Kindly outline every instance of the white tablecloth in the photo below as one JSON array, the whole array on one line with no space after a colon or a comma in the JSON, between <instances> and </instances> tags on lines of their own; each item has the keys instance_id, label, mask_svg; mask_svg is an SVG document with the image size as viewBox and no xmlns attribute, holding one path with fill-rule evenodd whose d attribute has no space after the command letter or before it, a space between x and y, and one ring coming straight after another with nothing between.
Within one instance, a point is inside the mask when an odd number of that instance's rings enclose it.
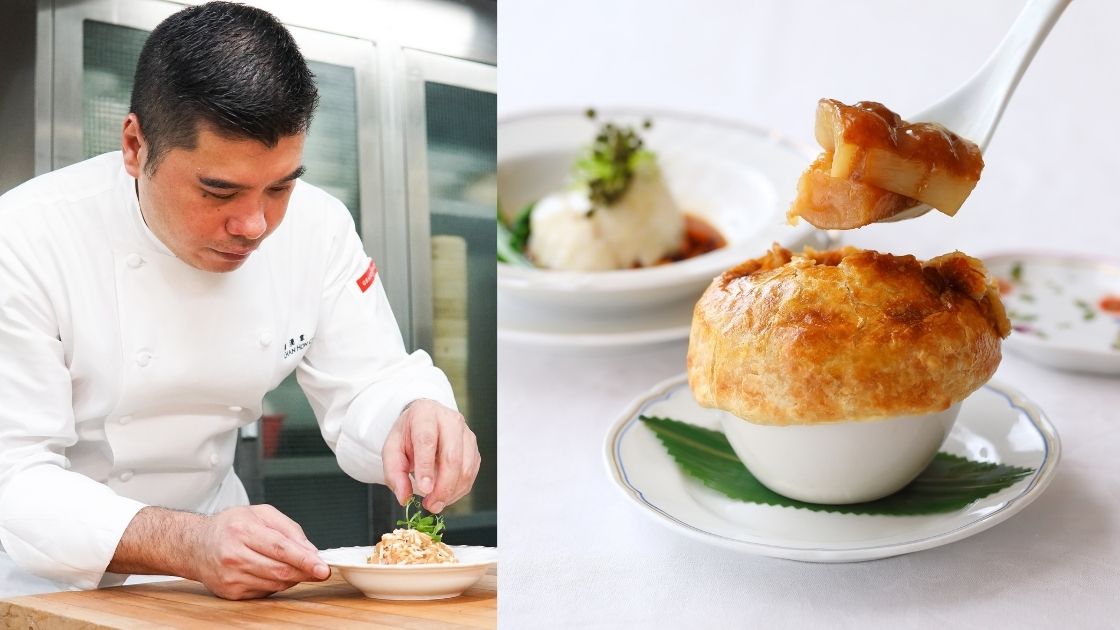
<instances>
[{"instance_id":1,"label":"white tablecloth","mask_svg":"<svg viewBox=\"0 0 1120 630\"><path fill-rule=\"evenodd\" d=\"M629 504L609 481L601 458L605 431L631 400L662 379L683 372L684 344L610 353L558 352L501 342L499 349L499 434L500 620L503 628L644 627L1120 627L1120 379L1053 371L1007 353L996 377L1022 391L1045 410L1061 434L1064 457L1050 489L1024 511L986 532L940 548L880 561L841 565L818 565L751 556L708 546L661 527ZM558 106L643 106L702 112L770 127L810 146L816 99L879 100L903 113L921 109L966 80L995 46L1023 4L1015 0L984 2L684 2L511 0L499 3L499 116ZM846 243L926 257L957 249L976 255L1009 250L1061 250L1117 257L1120 244L1118 109L1120 98L1120 2L1076 0L1060 20L1021 83L985 156L987 166L977 191L955 219L932 213L919 220L846 233Z\"/></svg>"}]
</instances>

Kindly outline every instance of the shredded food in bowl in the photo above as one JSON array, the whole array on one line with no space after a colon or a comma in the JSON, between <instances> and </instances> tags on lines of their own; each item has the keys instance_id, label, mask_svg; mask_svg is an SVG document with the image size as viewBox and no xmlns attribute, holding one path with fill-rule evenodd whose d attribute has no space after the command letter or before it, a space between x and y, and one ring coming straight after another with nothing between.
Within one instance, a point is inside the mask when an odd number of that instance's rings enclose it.
<instances>
[{"instance_id":1,"label":"shredded food in bowl","mask_svg":"<svg viewBox=\"0 0 1120 630\"><path fill-rule=\"evenodd\" d=\"M450 547L444 543L434 541L428 534L412 529L397 529L392 532L384 534L381 539L375 546L372 554L366 559L369 564L424 564L457 563L458 561Z\"/></svg>"}]
</instances>

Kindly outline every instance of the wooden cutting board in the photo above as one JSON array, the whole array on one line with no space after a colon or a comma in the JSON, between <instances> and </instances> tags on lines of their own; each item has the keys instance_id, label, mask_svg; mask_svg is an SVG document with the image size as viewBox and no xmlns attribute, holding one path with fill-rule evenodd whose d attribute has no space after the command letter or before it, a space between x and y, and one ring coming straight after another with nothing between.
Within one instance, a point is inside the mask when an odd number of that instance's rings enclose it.
<instances>
[{"instance_id":1,"label":"wooden cutting board","mask_svg":"<svg viewBox=\"0 0 1120 630\"><path fill-rule=\"evenodd\" d=\"M64 592L0 600L0 619L4 628L30 628L55 630L130 629L174 628L178 629L247 628L358 628L368 629L497 628L497 585L496 568L492 568L481 580L459 597L437 601L395 602L367 598L335 573L326 582L302 584L266 599L243 601L228 601L212 596L197 582L182 580L86 591Z\"/></svg>"}]
</instances>

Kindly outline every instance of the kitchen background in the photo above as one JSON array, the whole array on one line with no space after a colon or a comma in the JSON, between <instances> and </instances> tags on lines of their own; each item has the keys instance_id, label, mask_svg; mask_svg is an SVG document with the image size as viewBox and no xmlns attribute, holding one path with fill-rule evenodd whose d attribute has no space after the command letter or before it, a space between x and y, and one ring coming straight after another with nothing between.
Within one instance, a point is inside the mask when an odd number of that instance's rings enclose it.
<instances>
[{"instance_id":1,"label":"kitchen background","mask_svg":"<svg viewBox=\"0 0 1120 630\"><path fill-rule=\"evenodd\" d=\"M447 510L448 540L454 543L496 545L495 263L496 9L494 0L376 0L367 2L260 0L247 3L269 10L290 28L318 79L321 103L305 144L306 180L339 197L352 212L368 253L376 260L407 346L427 350L452 381L459 406L478 437L483 464L472 494ZM135 63L148 32L166 17L192 3L157 0L12 0L0 4L0 87L0 193L32 177L120 147L120 124L127 113ZM367 544L392 528L401 511L386 488L356 482L340 470L319 432L315 418L293 375L265 398L263 419L242 431L235 466L254 503L268 502L296 520L319 548Z\"/></svg>"}]
</instances>

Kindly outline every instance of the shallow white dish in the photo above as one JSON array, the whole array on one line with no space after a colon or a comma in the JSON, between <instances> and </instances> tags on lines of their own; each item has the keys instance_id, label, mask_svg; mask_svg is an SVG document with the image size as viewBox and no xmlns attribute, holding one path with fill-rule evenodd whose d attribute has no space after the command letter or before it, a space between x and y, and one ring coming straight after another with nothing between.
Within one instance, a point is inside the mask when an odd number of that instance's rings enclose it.
<instances>
[{"instance_id":1,"label":"shallow white dish","mask_svg":"<svg viewBox=\"0 0 1120 630\"><path fill-rule=\"evenodd\" d=\"M387 565L367 564L366 559L371 552L372 546L335 548L321 551L319 555L322 560L334 569L338 570L344 579L368 597L391 600L432 600L456 597L479 580L489 568L497 564L497 549L492 547L464 546L450 546L459 562L451 564Z\"/></svg>"},{"instance_id":2,"label":"shallow white dish","mask_svg":"<svg viewBox=\"0 0 1120 630\"><path fill-rule=\"evenodd\" d=\"M1060 254L1007 253L983 257L985 265L1007 291L1002 297L1014 330L1004 344L1008 350L1037 362L1062 369L1109 374L1120 374L1120 310L1112 312L1103 309L1100 301L1108 295L1120 302L1120 263Z\"/></svg>"},{"instance_id":3,"label":"shallow white dish","mask_svg":"<svg viewBox=\"0 0 1120 630\"><path fill-rule=\"evenodd\" d=\"M646 145L656 153L670 189L683 208L713 224L729 243L722 249L683 261L643 269L597 272L569 272L514 266L498 262L498 330L526 330L537 315L588 319L614 317L625 320L645 311L696 298L716 275L743 260L761 255L775 241L797 250L807 243L822 248L828 242L824 234L806 223L789 226L784 215L796 188L796 181L813 156L775 133L749 126L692 115L652 111L601 110L598 119L638 125L645 117L653 119L653 128L645 133ZM549 194L563 189L577 155L593 138L597 124L575 110L537 113L502 119L498 125L498 194L503 213L511 214Z\"/></svg>"},{"instance_id":4,"label":"shallow white dish","mask_svg":"<svg viewBox=\"0 0 1120 630\"><path fill-rule=\"evenodd\" d=\"M1060 445L1056 431L1038 408L1013 389L991 382L962 402L960 414L941 450L975 460L1035 468L1033 475L958 511L926 516L857 515L754 504L733 500L706 487L683 474L651 431L639 421L640 414L668 417L717 430L724 412L700 407L693 398L683 375L661 383L635 401L606 434L605 457L609 475L627 499L660 524L701 541L742 552L811 562L848 562L883 558L936 547L968 537L1004 521L1038 497L1051 481L1059 459Z\"/></svg>"}]
</instances>

